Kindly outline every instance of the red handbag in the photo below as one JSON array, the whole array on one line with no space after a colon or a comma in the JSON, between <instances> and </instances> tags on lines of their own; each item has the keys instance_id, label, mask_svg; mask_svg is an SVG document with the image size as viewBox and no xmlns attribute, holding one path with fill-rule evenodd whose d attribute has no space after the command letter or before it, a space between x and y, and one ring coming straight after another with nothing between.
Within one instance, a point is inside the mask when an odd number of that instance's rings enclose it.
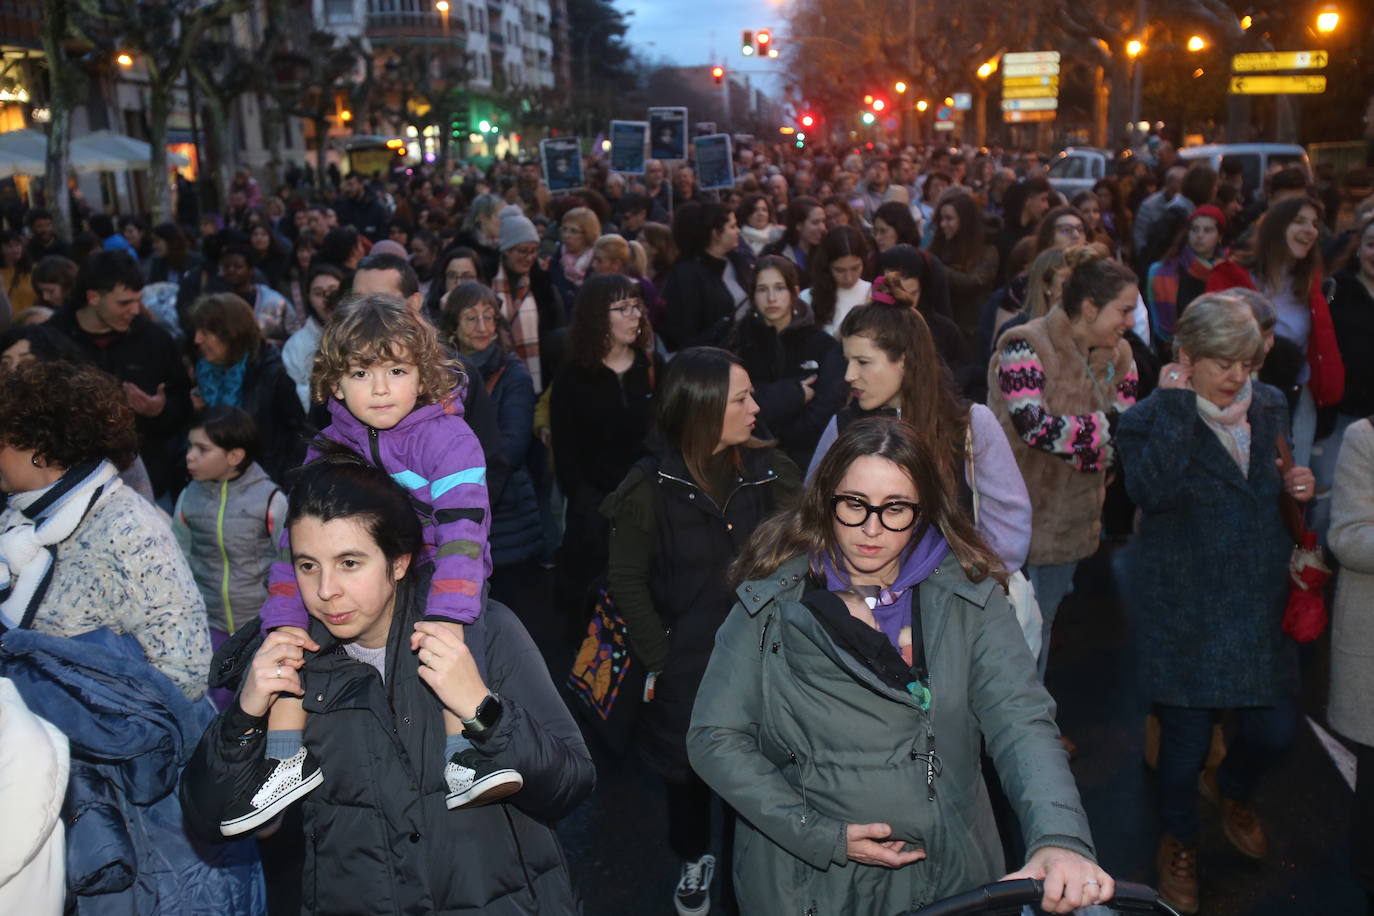
<instances>
[{"instance_id":1,"label":"red handbag","mask_svg":"<svg viewBox=\"0 0 1374 916\"><path fill-rule=\"evenodd\" d=\"M1325 587L1333 574L1324 561L1323 551L1317 544L1316 533L1305 527L1303 507L1285 491L1281 490L1280 501L1285 524L1295 541L1289 569L1290 590L1282 624L1283 631L1298 643L1307 643L1315 640L1324 632L1329 622L1329 616L1325 603ZM1278 440L1281 478L1294 464L1293 456L1285 438L1280 434Z\"/></svg>"}]
</instances>

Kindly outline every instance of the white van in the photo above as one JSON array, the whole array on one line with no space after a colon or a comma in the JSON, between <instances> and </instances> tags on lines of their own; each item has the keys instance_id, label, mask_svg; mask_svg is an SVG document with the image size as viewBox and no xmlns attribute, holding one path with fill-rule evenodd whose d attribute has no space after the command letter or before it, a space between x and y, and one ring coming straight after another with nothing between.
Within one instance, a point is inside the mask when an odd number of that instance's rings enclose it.
<instances>
[{"instance_id":1,"label":"white van","mask_svg":"<svg viewBox=\"0 0 1374 916\"><path fill-rule=\"evenodd\" d=\"M1234 144L1211 144L1184 148L1178 152L1182 164L1187 165L1197 161L1203 161L1219 172L1223 160L1236 160L1242 167L1246 192L1254 194L1262 189L1264 177L1272 166L1302 165L1311 181L1312 172L1306 151L1302 146L1294 144L1270 143L1238 143Z\"/></svg>"}]
</instances>

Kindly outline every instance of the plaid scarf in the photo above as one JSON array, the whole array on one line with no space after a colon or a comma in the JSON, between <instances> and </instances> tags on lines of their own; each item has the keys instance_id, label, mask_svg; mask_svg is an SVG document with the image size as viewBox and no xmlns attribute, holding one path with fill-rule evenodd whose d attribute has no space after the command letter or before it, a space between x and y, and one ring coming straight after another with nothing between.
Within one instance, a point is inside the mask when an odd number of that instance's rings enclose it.
<instances>
[{"instance_id":1,"label":"plaid scarf","mask_svg":"<svg viewBox=\"0 0 1374 916\"><path fill-rule=\"evenodd\" d=\"M539 347L539 319L537 305L531 290L530 279L528 275L521 278L515 290L512 290L503 265L493 280L492 288L500 300L502 313L511 331L510 347L525 363L532 377L535 392L542 391L541 366Z\"/></svg>"}]
</instances>

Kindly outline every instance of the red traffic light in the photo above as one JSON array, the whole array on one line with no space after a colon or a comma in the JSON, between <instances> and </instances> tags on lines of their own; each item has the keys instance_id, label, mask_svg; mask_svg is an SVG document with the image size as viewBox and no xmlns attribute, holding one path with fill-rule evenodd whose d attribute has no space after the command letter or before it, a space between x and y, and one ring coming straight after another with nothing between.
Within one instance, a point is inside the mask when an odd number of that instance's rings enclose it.
<instances>
[{"instance_id":1,"label":"red traffic light","mask_svg":"<svg viewBox=\"0 0 1374 916\"><path fill-rule=\"evenodd\" d=\"M881 98L874 98L871 104L874 112L882 112L887 106L887 102Z\"/></svg>"},{"instance_id":2,"label":"red traffic light","mask_svg":"<svg viewBox=\"0 0 1374 916\"><path fill-rule=\"evenodd\" d=\"M762 30L757 33L757 44L766 46L771 40L771 33L767 30Z\"/></svg>"},{"instance_id":3,"label":"red traffic light","mask_svg":"<svg viewBox=\"0 0 1374 916\"><path fill-rule=\"evenodd\" d=\"M815 125L815 117L809 113L804 113L800 119L800 124L804 127L809 128Z\"/></svg>"},{"instance_id":4,"label":"red traffic light","mask_svg":"<svg viewBox=\"0 0 1374 916\"><path fill-rule=\"evenodd\" d=\"M711 74L715 83L720 84L722 83L724 74L724 68L718 65L711 68Z\"/></svg>"}]
</instances>

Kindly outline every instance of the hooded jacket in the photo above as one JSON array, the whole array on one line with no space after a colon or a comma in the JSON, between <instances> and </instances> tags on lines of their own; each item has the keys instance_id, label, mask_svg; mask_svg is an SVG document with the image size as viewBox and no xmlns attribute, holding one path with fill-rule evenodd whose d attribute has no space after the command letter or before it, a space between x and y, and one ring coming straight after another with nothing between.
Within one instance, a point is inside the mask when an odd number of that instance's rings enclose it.
<instances>
[{"instance_id":1,"label":"hooded jacket","mask_svg":"<svg viewBox=\"0 0 1374 916\"><path fill-rule=\"evenodd\" d=\"M1028 854L1050 845L1093 857L1090 831L1054 720L1055 704L1036 676L1035 666L1006 598L994 579L970 583L951 552L921 584L918 591L932 702L924 711L909 692L889 685L837 643L816 613L800 599L812 585L805 557L792 558L768 578L740 584L733 609L715 636L715 648L697 695L686 746L694 769L739 815L734 860L735 886L741 913L832 914L897 914L998 879L1006 870L979 759L984 741L1022 828ZM928 852L928 858L899 869L856 864L845 855L847 824L890 823L893 837Z\"/></svg>"},{"instance_id":2,"label":"hooded jacket","mask_svg":"<svg viewBox=\"0 0 1374 916\"><path fill-rule=\"evenodd\" d=\"M595 769L577 727L558 694L529 635L508 608L492 601L464 635L485 683L502 700L503 714L488 735L473 738L474 747L494 765L516 768L524 778L523 788L503 803L461 810L447 810L442 708L419 676L417 655L409 651L408 636L424 614L425 568L398 582L395 613L387 645L385 683L374 667L351 658L317 620L310 631L322 650L303 668L305 707L309 715L303 742L323 764L324 783L303 799L305 848L302 895L303 913L352 914L484 914L492 916L563 916L582 911L553 824L587 797L595 783ZM231 800L232 789L264 754L264 735L241 738L247 728L265 728L265 720L245 715L236 703L210 724L183 775L181 795L191 828L207 837L218 837L218 821ZM261 635L241 630L216 655L217 684L237 685L261 643Z\"/></svg>"},{"instance_id":3,"label":"hooded jacket","mask_svg":"<svg viewBox=\"0 0 1374 916\"><path fill-rule=\"evenodd\" d=\"M492 564L489 540L490 515L482 448L461 415L461 402L456 398L450 403L418 406L391 429L380 430L363 425L337 398L327 404L333 422L320 435L347 447L388 474L409 492L424 525L425 559L434 559L435 571L427 613L437 620L470 624L481 611L481 585L490 575ZM265 627L307 626L306 612L298 593L290 556L289 530L282 530L278 556L272 566L268 586L269 597L260 614ZM307 461L316 454L312 448Z\"/></svg>"}]
</instances>

